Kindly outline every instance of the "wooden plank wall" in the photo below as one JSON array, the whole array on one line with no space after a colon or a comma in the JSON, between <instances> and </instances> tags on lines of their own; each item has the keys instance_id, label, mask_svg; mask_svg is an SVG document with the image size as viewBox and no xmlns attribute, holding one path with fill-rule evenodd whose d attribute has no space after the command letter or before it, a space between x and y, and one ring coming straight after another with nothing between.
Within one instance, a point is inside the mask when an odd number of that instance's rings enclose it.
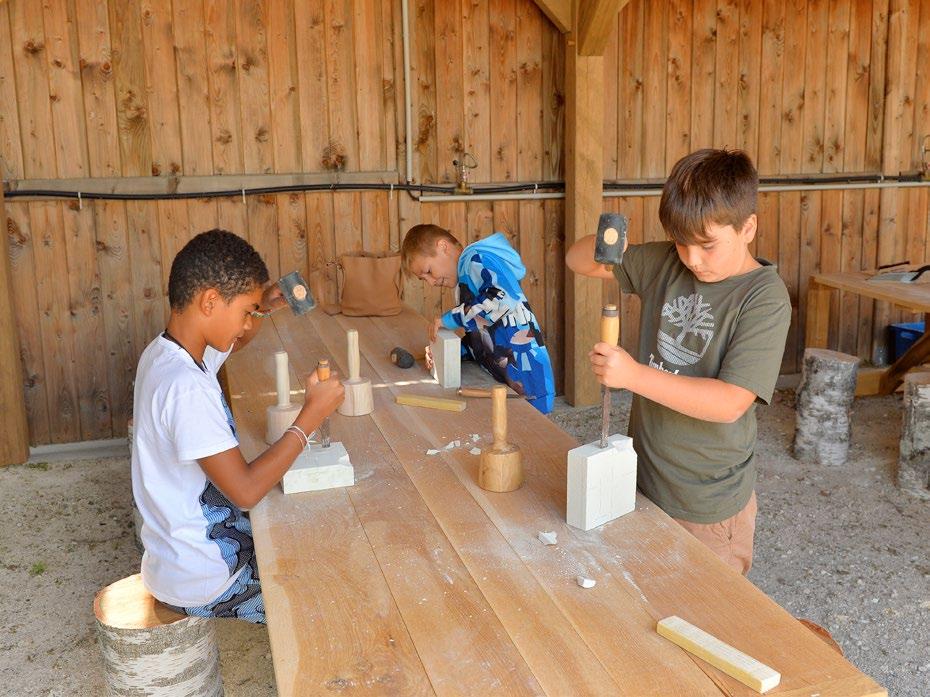
<instances>
[{"instance_id":1,"label":"wooden plank wall","mask_svg":"<svg viewBox=\"0 0 930 697\"><path fill-rule=\"evenodd\" d=\"M155 2L151 0L56 0L40 4L17 0L0 3L0 170L4 179L62 178L331 172L334 163L347 172L396 171L403 140L403 93L399 3L384 0ZM132 405L132 381L139 353L165 324L167 278L173 256L194 233L220 225L246 237L263 255L273 276L299 267L305 274L347 250L398 247L397 211L389 214L389 192L273 195L240 199L140 202L7 201L7 227L32 444L103 438L124 434ZM327 299L335 300L334 272L328 268Z\"/></svg>"},{"instance_id":2,"label":"wooden plank wall","mask_svg":"<svg viewBox=\"0 0 930 697\"><path fill-rule=\"evenodd\" d=\"M4 179L249 174L312 172L338 179L333 167L349 172L395 172L404 181L404 88L400 0L108 0L53 0L40 4L11 0L0 3L0 171ZM427 204L397 192L341 192L190 201L88 203L7 200L7 231L32 444L125 434L136 357L165 322L165 286L172 257L192 234L219 224L247 237L266 258L272 273L319 268L328 301L337 299L332 260L347 250L396 248L403 230L417 222L438 222L467 242L501 229L519 249L529 270L523 287L541 320L561 379L564 267L563 202L556 200ZM702 0L630 1L620 14L606 54L605 179L663 177L679 157L695 148L713 145L746 148L764 174L914 169L924 134L930 132L929 5L924 0ZM530 0L410 0L413 180L429 183L453 181L452 159L462 150L475 154L474 183L562 179L564 39ZM794 372L802 346L805 279L814 271L864 268L905 258L915 263L928 258L927 189L767 194L760 198L758 253L778 263L796 308L784 369ZM843 296L830 334L842 350L882 359L884 325L901 317L878 305ZM632 241L663 239L654 198L605 198L604 208L630 214ZM451 304L451 296L408 282L405 297L420 311L430 315ZM624 299L623 343L636 346L636 302Z\"/></svg>"},{"instance_id":3,"label":"wooden plank wall","mask_svg":"<svg viewBox=\"0 0 930 697\"><path fill-rule=\"evenodd\" d=\"M655 3L633 0L622 11L607 51L608 99L605 142L613 157L605 158L605 180L664 176L679 157L701 147L741 148L753 158L762 176L812 173L913 171L918 167L923 138L930 133L930 43L930 3L911 0L675 0ZM905 259L918 264L930 258L927 188L773 193L760 195L757 254L777 263L792 296L793 316L782 372L797 372L803 347L807 280L812 273L865 269ZM880 362L886 360L885 329L888 322L919 319L891 311L888 306L845 294L835 301L830 341L841 350ZM632 241L663 239L656 198L606 200L604 207L630 215ZM623 331L625 346L636 346L635 322L626 321ZM633 320L638 316L637 302L624 299L624 317Z\"/></svg>"}]
</instances>

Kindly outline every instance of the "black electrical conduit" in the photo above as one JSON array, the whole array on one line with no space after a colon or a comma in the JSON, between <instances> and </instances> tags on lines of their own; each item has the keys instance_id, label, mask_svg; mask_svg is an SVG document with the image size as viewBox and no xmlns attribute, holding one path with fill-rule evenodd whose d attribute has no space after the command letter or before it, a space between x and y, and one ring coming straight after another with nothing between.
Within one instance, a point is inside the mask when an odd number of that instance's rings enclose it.
<instances>
[{"instance_id":1,"label":"black electrical conduit","mask_svg":"<svg viewBox=\"0 0 930 697\"><path fill-rule=\"evenodd\" d=\"M130 193L90 192L71 190L25 189L4 191L5 198L38 197L96 200L167 200L217 198L320 191L364 191L369 190L456 194L454 185L444 186L415 184L363 183L300 184L208 191L149 193ZM893 175L871 174L841 174L826 176L800 176L760 177L761 185L805 185L897 182L901 183L922 181L921 172ZM529 191L563 191L566 185L561 181L534 182L509 185L475 186L470 189L473 194L511 193ZM602 187L606 191L662 189L664 181L636 182L604 181Z\"/></svg>"}]
</instances>

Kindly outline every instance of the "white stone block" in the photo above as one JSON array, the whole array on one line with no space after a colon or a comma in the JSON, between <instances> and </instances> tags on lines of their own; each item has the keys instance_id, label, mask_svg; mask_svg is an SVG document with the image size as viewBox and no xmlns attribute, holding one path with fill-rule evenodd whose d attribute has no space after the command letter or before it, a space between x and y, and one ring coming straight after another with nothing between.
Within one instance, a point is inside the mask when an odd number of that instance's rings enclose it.
<instances>
[{"instance_id":1,"label":"white stone block","mask_svg":"<svg viewBox=\"0 0 930 697\"><path fill-rule=\"evenodd\" d=\"M455 332L445 329L439 329L436 341L431 344L431 353L433 361L432 375L443 388L457 388L461 386L460 372L461 368L461 339Z\"/></svg>"},{"instance_id":2,"label":"white stone block","mask_svg":"<svg viewBox=\"0 0 930 697\"><path fill-rule=\"evenodd\" d=\"M601 449L598 442L580 446L568 451L567 520L569 525L584 530L589 530L630 512L635 508L636 478L636 468L637 458L632 446L632 439L623 435L613 435L608 438L608 447Z\"/></svg>"},{"instance_id":3,"label":"white stone block","mask_svg":"<svg viewBox=\"0 0 930 697\"><path fill-rule=\"evenodd\" d=\"M325 448L318 444L313 444L304 449L281 480L281 485L285 494L321 490L354 485L354 469L349 459L347 451L341 442L332 442L330 446Z\"/></svg>"}]
</instances>

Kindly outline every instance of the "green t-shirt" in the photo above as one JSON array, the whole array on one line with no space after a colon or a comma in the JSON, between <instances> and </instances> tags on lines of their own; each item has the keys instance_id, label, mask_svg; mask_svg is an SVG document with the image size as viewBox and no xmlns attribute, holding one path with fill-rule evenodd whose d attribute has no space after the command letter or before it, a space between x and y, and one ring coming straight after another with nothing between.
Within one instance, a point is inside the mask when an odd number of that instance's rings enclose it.
<instances>
[{"instance_id":1,"label":"green t-shirt","mask_svg":"<svg viewBox=\"0 0 930 697\"><path fill-rule=\"evenodd\" d=\"M642 304L638 361L663 371L684 376L716 378L752 391L762 403L770 403L778 375L791 315L790 295L772 263L759 259L763 267L714 283L702 283L683 265L671 241L630 246L614 272L623 291L641 296ZM757 429L754 403L735 423L716 423L693 418L634 394L629 430L638 456L638 488L672 517L698 523L715 523L737 514L747 503L755 486L756 474L753 458Z\"/></svg>"}]
</instances>

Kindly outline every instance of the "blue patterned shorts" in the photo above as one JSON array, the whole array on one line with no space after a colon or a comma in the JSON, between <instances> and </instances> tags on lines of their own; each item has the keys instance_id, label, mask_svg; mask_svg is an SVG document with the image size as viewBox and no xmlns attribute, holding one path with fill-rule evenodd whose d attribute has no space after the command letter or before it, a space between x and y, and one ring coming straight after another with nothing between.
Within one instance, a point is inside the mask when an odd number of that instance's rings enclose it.
<instances>
[{"instance_id":1,"label":"blue patterned shorts","mask_svg":"<svg viewBox=\"0 0 930 697\"><path fill-rule=\"evenodd\" d=\"M234 583L217 599L203 606L182 608L169 605L167 606L179 613L191 616L240 619L258 624L266 624L264 605L256 559L254 553L250 560L240 571Z\"/></svg>"}]
</instances>

